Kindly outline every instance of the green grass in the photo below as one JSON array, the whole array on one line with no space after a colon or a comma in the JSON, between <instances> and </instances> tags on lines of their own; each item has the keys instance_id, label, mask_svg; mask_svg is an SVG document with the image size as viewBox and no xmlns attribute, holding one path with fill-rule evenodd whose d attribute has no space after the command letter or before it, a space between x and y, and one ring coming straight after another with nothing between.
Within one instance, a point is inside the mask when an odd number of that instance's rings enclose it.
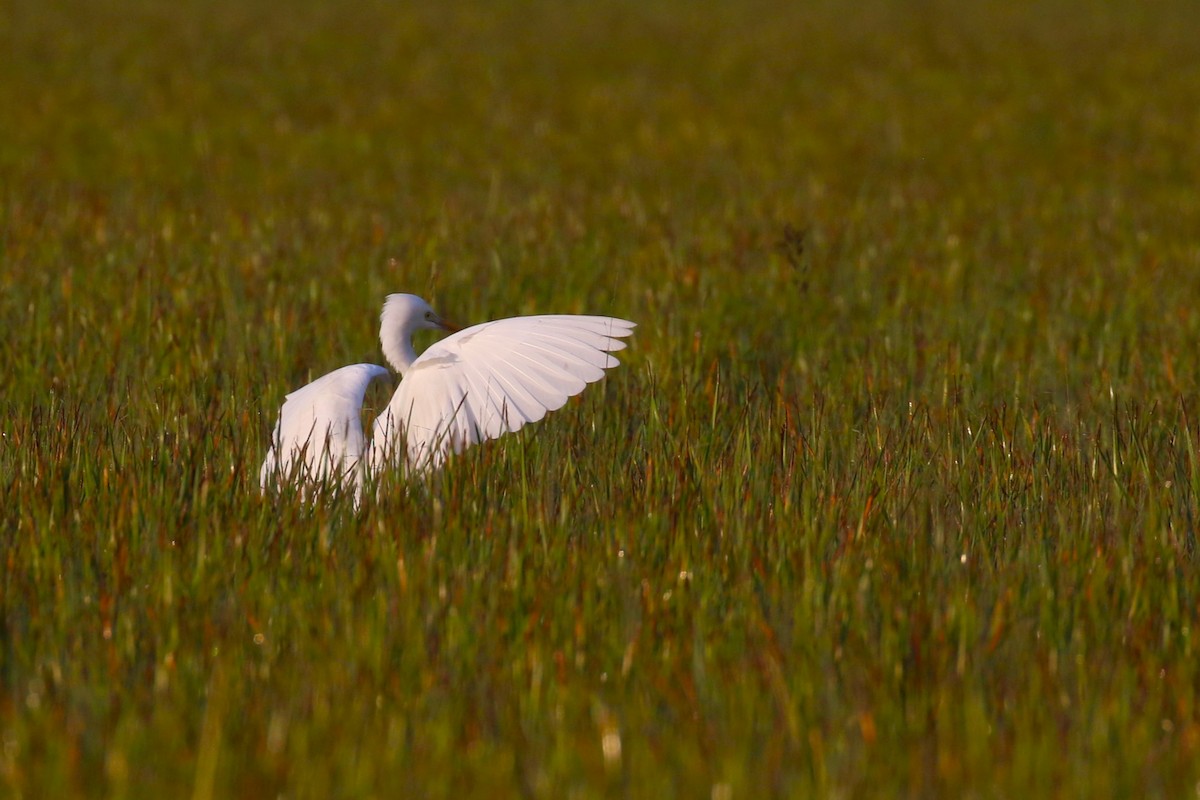
<instances>
[{"instance_id":1,"label":"green grass","mask_svg":"<svg viewBox=\"0 0 1200 800\"><path fill-rule=\"evenodd\" d=\"M338 797L1189 796L1200 783L1200 594L1195 537L1200 511L1200 69L1194 43L1200 8L1184 0L1121 9L1072 0L1039 4L680 2L355 4L16 0L0 16L0 367L0 787L13 797ZM535 312L609 313L641 323L621 368L543 424L465 455L427 483L398 487L358 513L345 501L298 509L259 497L256 474L282 394L331 369L377 355L377 310L388 291L415 291L461 322Z\"/></svg>"}]
</instances>

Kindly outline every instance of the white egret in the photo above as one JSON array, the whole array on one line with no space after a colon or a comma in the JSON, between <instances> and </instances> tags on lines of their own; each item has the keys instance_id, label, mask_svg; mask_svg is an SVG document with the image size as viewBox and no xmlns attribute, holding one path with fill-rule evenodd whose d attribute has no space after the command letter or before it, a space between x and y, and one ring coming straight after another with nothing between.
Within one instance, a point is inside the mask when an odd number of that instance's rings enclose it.
<instances>
[{"instance_id":1,"label":"white egret","mask_svg":"<svg viewBox=\"0 0 1200 800\"><path fill-rule=\"evenodd\" d=\"M389 374L387 369L371 364L357 364L336 369L286 396L259 476L263 492L278 484L297 483L302 490L323 485L342 486L360 496L365 473L395 465L414 473L439 467L448 455L516 430L558 408L620 362L610 354L623 348L636 323L611 317L575 315L539 315L496 320L460 330L442 319L425 300L410 294L389 294L381 315L380 341L387 362L403 377L386 410L376 418L368 445L361 419L364 397L371 381ZM427 348L419 357L413 349L412 336L417 330L442 330L453 334Z\"/></svg>"}]
</instances>

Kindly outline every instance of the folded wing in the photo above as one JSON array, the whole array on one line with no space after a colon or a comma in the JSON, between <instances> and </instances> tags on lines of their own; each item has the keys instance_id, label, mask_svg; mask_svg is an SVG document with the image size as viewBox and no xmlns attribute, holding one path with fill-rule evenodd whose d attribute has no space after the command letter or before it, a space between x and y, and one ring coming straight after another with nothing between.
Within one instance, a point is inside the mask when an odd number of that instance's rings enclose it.
<instances>
[{"instance_id":1,"label":"folded wing","mask_svg":"<svg viewBox=\"0 0 1200 800\"><path fill-rule=\"evenodd\" d=\"M611 317L572 315L545 315L503 319L467 328L429 347L408 369L386 412L376 419L371 446L371 464L405 463L415 471L439 466L449 454L456 453L476 443L514 431L563 406L568 399L604 376L604 370L620 364L610 353L621 350L636 324Z\"/></svg>"},{"instance_id":2,"label":"folded wing","mask_svg":"<svg viewBox=\"0 0 1200 800\"><path fill-rule=\"evenodd\" d=\"M292 484L302 486L323 484L328 481L357 489L361 484L362 476L358 466L366 448L361 416L365 393L372 380L389 374L385 368L370 364L354 364L331 372L287 395L274 431L270 448L260 470L260 485L264 491L273 485Z\"/></svg>"}]
</instances>

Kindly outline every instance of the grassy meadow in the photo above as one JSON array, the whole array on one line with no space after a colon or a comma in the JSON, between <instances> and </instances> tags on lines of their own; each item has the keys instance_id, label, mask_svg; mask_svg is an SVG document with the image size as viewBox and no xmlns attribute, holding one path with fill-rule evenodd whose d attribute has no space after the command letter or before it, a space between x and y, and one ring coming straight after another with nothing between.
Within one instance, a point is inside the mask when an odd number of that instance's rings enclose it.
<instances>
[{"instance_id":1,"label":"grassy meadow","mask_svg":"<svg viewBox=\"0 0 1200 800\"><path fill-rule=\"evenodd\" d=\"M1187 797L1200 790L1200 59L1200 6L1188 0L1143 4L770 1L393 3L12 0L0 12L0 788L5 797L538 797ZM340 500L308 509L259 497L256 476L282 395L339 365L381 360L376 337L381 300L389 291L415 291L458 322L547 312L612 314L640 323L620 368L541 424L466 454L426 483L399 485L358 512Z\"/></svg>"}]
</instances>

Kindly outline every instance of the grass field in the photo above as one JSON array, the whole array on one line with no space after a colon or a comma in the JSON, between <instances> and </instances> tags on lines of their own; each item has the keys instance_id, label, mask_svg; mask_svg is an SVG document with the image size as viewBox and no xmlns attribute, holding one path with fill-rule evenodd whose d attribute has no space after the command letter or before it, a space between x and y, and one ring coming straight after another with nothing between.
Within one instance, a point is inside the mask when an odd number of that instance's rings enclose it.
<instances>
[{"instance_id":1,"label":"grass field","mask_svg":"<svg viewBox=\"0 0 1200 800\"><path fill-rule=\"evenodd\" d=\"M0 794L15 797L706 797L1186 797L1200 792L1200 462L1200 71L1197 3L862 2L353 3L112 0L12 1L0 13L0 591ZM613 314L641 323L620 369L541 425L467 454L426 484L401 486L357 513L347 502L302 509L260 498L256 474L283 393L345 363L377 361L377 310L389 291L415 291L461 322L548 311Z\"/></svg>"}]
</instances>

